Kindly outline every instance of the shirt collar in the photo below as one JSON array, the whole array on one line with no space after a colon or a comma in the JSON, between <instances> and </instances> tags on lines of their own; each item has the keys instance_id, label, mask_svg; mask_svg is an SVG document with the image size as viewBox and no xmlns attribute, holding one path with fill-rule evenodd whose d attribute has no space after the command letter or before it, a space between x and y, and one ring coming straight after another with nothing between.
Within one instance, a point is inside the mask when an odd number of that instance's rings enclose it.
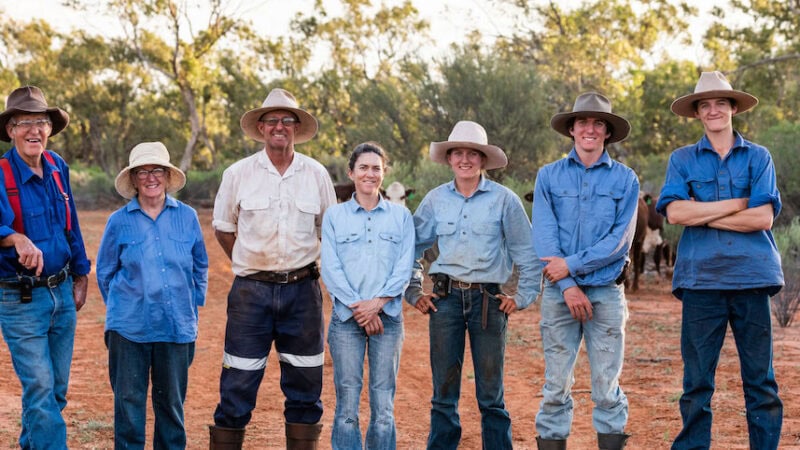
<instances>
[{"instance_id":1,"label":"shirt collar","mask_svg":"<svg viewBox=\"0 0 800 450\"><path fill-rule=\"evenodd\" d=\"M16 167L22 184L30 180L35 174L22 158L19 154L15 146L5 155ZM51 165L43 155L41 155L43 171L43 175L45 178L53 172L59 170L57 166Z\"/></svg>"},{"instance_id":2,"label":"shirt collar","mask_svg":"<svg viewBox=\"0 0 800 450\"><path fill-rule=\"evenodd\" d=\"M746 147L744 138L738 131L734 130L734 142L731 150L742 148ZM702 150L708 150L716 152L705 133L700 141L699 140L698 147Z\"/></svg>"},{"instance_id":3,"label":"shirt collar","mask_svg":"<svg viewBox=\"0 0 800 450\"><path fill-rule=\"evenodd\" d=\"M478 184L476 191L477 192L481 191L486 192L493 190L491 184L489 181L482 173L481 178ZM455 183L454 179L447 183L447 187L448 187L450 191L458 193Z\"/></svg>"},{"instance_id":4,"label":"shirt collar","mask_svg":"<svg viewBox=\"0 0 800 450\"><path fill-rule=\"evenodd\" d=\"M600 165L612 166L612 160L609 155L605 148L604 148L602 153L600 157L589 169ZM576 163L580 165L585 167L583 163L580 159L574 146L570 152L567 157L567 158Z\"/></svg>"},{"instance_id":5,"label":"shirt collar","mask_svg":"<svg viewBox=\"0 0 800 450\"><path fill-rule=\"evenodd\" d=\"M351 213L355 213L361 210L367 211L356 201L355 197L356 193L354 193L350 200L344 203ZM387 210L388 208L387 201L381 194L378 203L372 211L379 210Z\"/></svg>"},{"instance_id":6,"label":"shirt collar","mask_svg":"<svg viewBox=\"0 0 800 450\"><path fill-rule=\"evenodd\" d=\"M134 196L127 205L126 210L130 212L138 210L141 210L141 206L138 200L138 196ZM177 200L172 197L168 194L166 196L165 207L177 207Z\"/></svg>"},{"instance_id":7,"label":"shirt collar","mask_svg":"<svg viewBox=\"0 0 800 450\"><path fill-rule=\"evenodd\" d=\"M302 155L295 151L293 154L293 159L283 176L287 176L293 173L302 170L306 163L303 160ZM278 172L274 165L267 155L266 150L262 149L258 154L257 159L258 163L263 167L276 174L278 174Z\"/></svg>"}]
</instances>

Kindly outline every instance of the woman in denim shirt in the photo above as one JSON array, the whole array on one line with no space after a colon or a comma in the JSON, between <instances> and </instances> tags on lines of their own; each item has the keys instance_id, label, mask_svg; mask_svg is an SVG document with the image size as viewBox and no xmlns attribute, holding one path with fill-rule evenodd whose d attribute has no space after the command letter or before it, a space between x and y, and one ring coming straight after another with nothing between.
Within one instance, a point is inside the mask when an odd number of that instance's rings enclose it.
<instances>
[{"instance_id":1,"label":"woman in denim shirt","mask_svg":"<svg viewBox=\"0 0 800 450\"><path fill-rule=\"evenodd\" d=\"M337 401L331 441L332 449L373 449L390 450L396 448L396 432L393 409L396 381L404 335L401 297L408 283L413 262L414 244L414 228L411 214L405 207L391 203L379 194L386 168L386 153L377 143L367 142L357 146L351 154L348 175L355 185L355 193L350 200L326 210L322 230L321 274L333 303L328 339L334 370L334 381ZM359 408L365 353L369 361L369 392L371 415L364 446L359 425Z\"/></svg>"}]
</instances>

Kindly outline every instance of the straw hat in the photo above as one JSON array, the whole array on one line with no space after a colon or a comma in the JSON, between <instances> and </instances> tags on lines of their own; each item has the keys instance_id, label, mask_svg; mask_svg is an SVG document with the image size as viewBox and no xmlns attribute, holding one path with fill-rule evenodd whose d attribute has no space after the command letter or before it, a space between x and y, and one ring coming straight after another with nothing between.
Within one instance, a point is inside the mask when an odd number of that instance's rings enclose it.
<instances>
[{"instance_id":1,"label":"straw hat","mask_svg":"<svg viewBox=\"0 0 800 450\"><path fill-rule=\"evenodd\" d=\"M138 167L149 165L155 165L164 167L169 170L168 184L166 190L167 193L173 193L183 188L186 182L185 174L179 169L170 163L170 157L167 148L160 142L145 142L137 145L132 149L129 158L129 165L123 169L116 178L115 183L115 187L118 193L129 200L138 194L130 177L130 171Z\"/></svg>"},{"instance_id":2,"label":"straw hat","mask_svg":"<svg viewBox=\"0 0 800 450\"><path fill-rule=\"evenodd\" d=\"M293 95L284 89L276 88L270 92L260 108L253 109L245 113L240 120L240 126L247 136L259 142L265 142L263 135L258 129L258 121L265 113L275 110L287 110L296 114L300 121L299 126L295 134L294 144L299 144L310 140L316 133L318 129L318 124L316 119L309 113L298 107L298 103Z\"/></svg>"},{"instance_id":3,"label":"straw hat","mask_svg":"<svg viewBox=\"0 0 800 450\"><path fill-rule=\"evenodd\" d=\"M701 100L712 98L729 98L736 102L737 110L734 115L748 111L758 104L758 99L754 96L742 91L734 90L724 74L718 71L712 72L702 72L693 94L686 95L678 98L672 103L671 108L672 112L680 116L691 118L695 118L695 103Z\"/></svg>"},{"instance_id":4,"label":"straw hat","mask_svg":"<svg viewBox=\"0 0 800 450\"><path fill-rule=\"evenodd\" d=\"M54 136L64 129L69 124L69 115L62 109L55 107L49 107L40 88L33 86L24 86L13 91L6 99L6 109L0 115L0 140L7 142L12 141L6 130L6 125L11 118L17 114L34 113L46 113L49 117L52 123L52 128L49 136Z\"/></svg>"},{"instance_id":5,"label":"straw hat","mask_svg":"<svg viewBox=\"0 0 800 450\"><path fill-rule=\"evenodd\" d=\"M551 119L551 127L559 133L567 137L572 138L569 128L573 119L579 116L597 118L604 120L611 126L611 135L606 141L610 144L624 140L628 136L631 126L627 120L620 116L612 113L611 103L607 97L595 92L588 92L578 96L573 107L572 112L567 112L555 114Z\"/></svg>"},{"instance_id":6,"label":"straw hat","mask_svg":"<svg viewBox=\"0 0 800 450\"><path fill-rule=\"evenodd\" d=\"M454 148L468 148L477 150L483 153L486 157L486 162L483 169L488 170L505 167L508 162L507 157L501 148L493 145L488 145L488 138L485 130L480 124L470 121L459 121L454 127L447 141L439 142L431 142L429 150L430 157L433 162L448 165L447 158L447 151Z\"/></svg>"}]
</instances>

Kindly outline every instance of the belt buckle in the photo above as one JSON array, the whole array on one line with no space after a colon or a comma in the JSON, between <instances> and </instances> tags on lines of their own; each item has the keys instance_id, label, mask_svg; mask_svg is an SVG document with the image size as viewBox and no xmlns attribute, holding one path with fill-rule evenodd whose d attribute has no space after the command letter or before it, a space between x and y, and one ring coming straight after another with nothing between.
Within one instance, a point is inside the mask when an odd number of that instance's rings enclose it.
<instances>
[{"instance_id":1,"label":"belt buckle","mask_svg":"<svg viewBox=\"0 0 800 450\"><path fill-rule=\"evenodd\" d=\"M277 277L275 282L279 284L285 284L289 283L289 272L274 272Z\"/></svg>"},{"instance_id":2,"label":"belt buckle","mask_svg":"<svg viewBox=\"0 0 800 450\"><path fill-rule=\"evenodd\" d=\"M467 290L472 288L472 283L466 282L459 280L454 280L455 282L456 288L463 290Z\"/></svg>"},{"instance_id":3,"label":"belt buckle","mask_svg":"<svg viewBox=\"0 0 800 450\"><path fill-rule=\"evenodd\" d=\"M52 275L46 278L46 286L51 289L53 289L57 287L59 283L58 280L60 273L58 274Z\"/></svg>"}]
</instances>

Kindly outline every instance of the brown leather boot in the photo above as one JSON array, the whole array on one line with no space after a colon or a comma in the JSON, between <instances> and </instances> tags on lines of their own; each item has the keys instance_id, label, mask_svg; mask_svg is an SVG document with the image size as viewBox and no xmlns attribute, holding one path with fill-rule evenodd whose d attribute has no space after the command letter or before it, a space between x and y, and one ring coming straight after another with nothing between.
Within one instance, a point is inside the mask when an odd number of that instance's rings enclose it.
<instances>
[{"instance_id":1,"label":"brown leather boot","mask_svg":"<svg viewBox=\"0 0 800 450\"><path fill-rule=\"evenodd\" d=\"M597 433L598 443L598 448L601 450L622 450L625 446L628 439L631 435L623 434L609 434Z\"/></svg>"},{"instance_id":2,"label":"brown leather boot","mask_svg":"<svg viewBox=\"0 0 800 450\"><path fill-rule=\"evenodd\" d=\"M317 450L318 444L322 428L322 424L311 424L289 423L285 423L286 443L286 450Z\"/></svg>"},{"instance_id":3,"label":"brown leather boot","mask_svg":"<svg viewBox=\"0 0 800 450\"><path fill-rule=\"evenodd\" d=\"M244 428L239 429L222 427L211 425L209 425L210 439L210 450L241 450L244 438L245 430Z\"/></svg>"},{"instance_id":4,"label":"brown leather boot","mask_svg":"<svg viewBox=\"0 0 800 450\"><path fill-rule=\"evenodd\" d=\"M540 437L536 437L537 447L540 450L566 450L566 445L567 441L564 439L544 439Z\"/></svg>"}]
</instances>

